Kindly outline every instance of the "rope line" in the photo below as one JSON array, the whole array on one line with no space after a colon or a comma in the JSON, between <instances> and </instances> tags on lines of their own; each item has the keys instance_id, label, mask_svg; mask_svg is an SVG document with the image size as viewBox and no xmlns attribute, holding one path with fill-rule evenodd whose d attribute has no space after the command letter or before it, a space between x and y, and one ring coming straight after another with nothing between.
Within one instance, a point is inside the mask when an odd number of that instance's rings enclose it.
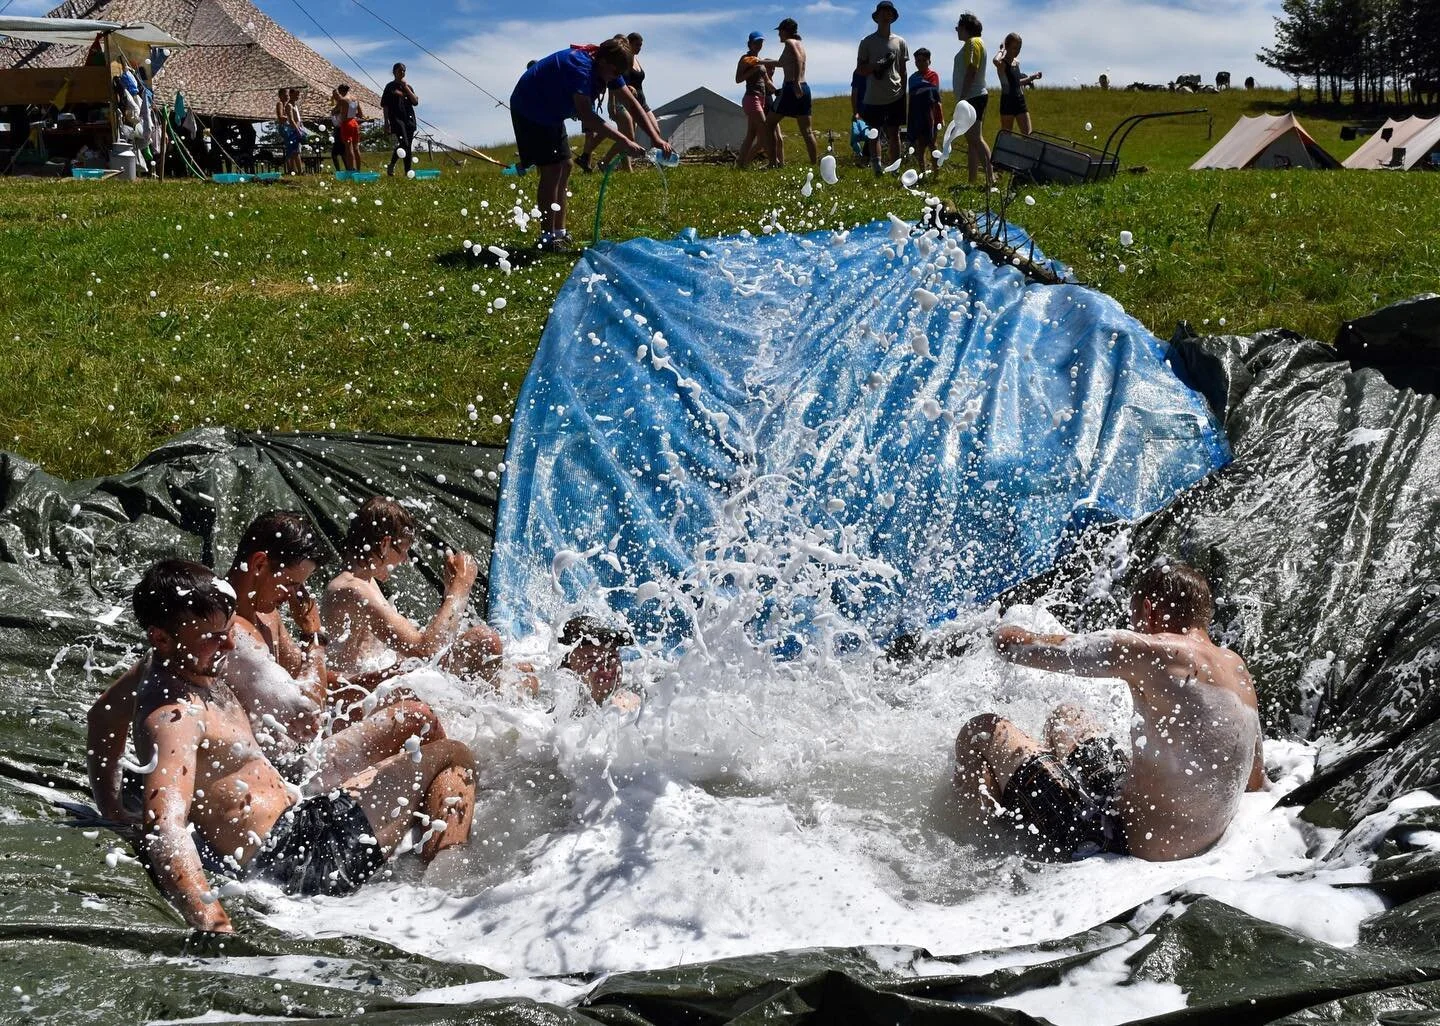
<instances>
[{"instance_id":1,"label":"rope line","mask_svg":"<svg viewBox=\"0 0 1440 1026\"><path fill-rule=\"evenodd\" d=\"M359 0L351 0L356 5L404 39L491 99L499 106L508 109L506 103L440 57L372 10Z\"/></svg>"}]
</instances>

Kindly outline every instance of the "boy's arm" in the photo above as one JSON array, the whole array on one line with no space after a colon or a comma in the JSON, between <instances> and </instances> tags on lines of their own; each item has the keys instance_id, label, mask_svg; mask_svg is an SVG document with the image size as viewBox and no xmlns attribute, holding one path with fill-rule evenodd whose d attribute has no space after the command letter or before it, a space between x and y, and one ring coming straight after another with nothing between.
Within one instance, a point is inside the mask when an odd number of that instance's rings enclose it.
<instances>
[{"instance_id":1,"label":"boy's arm","mask_svg":"<svg viewBox=\"0 0 1440 1026\"><path fill-rule=\"evenodd\" d=\"M148 655L139 660L119 677L93 704L87 716L87 768L93 796L102 817L120 823L138 823L137 818L125 808L123 798L123 768L121 763L134 714L138 686L148 665Z\"/></svg>"},{"instance_id":2,"label":"boy's arm","mask_svg":"<svg viewBox=\"0 0 1440 1026\"><path fill-rule=\"evenodd\" d=\"M157 756L156 767L147 779L144 803L144 820L147 830L140 849L159 887L193 929L206 932L230 933L233 928L220 902L212 896L189 826L198 748L203 735L201 724L187 703L172 702L157 708L144 719L143 729L154 744Z\"/></svg>"},{"instance_id":3,"label":"boy's arm","mask_svg":"<svg viewBox=\"0 0 1440 1026\"><path fill-rule=\"evenodd\" d=\"M458 634L461 621L479 570L473 558L466 553L452 552L446 557L444 574L445 592L440 607L428 625L421 630L388 602L374 602L350 588L340 589L333 593L340 603L337 619L352 623L366 621L381 640L403 656L430 658L452 643ZM619 132L610 132L630 144Z\"/></svg>"},{"instance_id":4,"label":"boy's arm","mask_svg":"<svg viewBox=\"0 0 1440 1026\"><path fill-rule=\"evenodd\" d=\"M1016 626L1007 625L999 628L995 635L996 650L1006 661L1034 668L1088 677L1116 677L1128 679L1138 665L1159 660L1168 665L1172 656L1170 646L1147 635L1126 631L1105 631L1082 635L1038 634Z\"/></svg>"}]
</instances>

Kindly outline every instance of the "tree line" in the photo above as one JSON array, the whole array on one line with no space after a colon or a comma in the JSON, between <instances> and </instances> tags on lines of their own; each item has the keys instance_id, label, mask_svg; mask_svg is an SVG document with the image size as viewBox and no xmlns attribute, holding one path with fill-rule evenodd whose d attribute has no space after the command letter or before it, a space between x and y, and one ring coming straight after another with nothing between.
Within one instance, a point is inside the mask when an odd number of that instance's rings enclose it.
<instances>
[{"instance_id":1,"label":"tree line","mask_svg":"<svg viewBox=\"0 0 1440 1026\"><path fill-rule=\"evenodd\" d=\"M1347 89L1356 104L1434 101L1440 89L1440 0L1282 0L1282 15L1276 19L1276 44L1257 53L1257 60L1301 82L1313 82L1317 101L1341 102Z\"/></svg>"}]
</instances>

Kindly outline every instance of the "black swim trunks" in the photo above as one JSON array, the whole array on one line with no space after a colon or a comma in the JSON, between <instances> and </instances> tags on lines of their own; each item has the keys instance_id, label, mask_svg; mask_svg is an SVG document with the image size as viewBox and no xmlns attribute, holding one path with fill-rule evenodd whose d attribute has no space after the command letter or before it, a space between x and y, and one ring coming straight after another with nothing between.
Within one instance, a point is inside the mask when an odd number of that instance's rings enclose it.
<instances>
[{"instance_id":1,"label":"black swim trunks","mask_svg":"<svg viewBox=\"0 0 1440 1026\"><path fill-rule=\"evenodd\" d=\"M1128 853L1123 821L1116 806L1129 763L1121 747L1110 737L1094 737L1081 742L1063 763L1046 751L1031 757L1019 766L1006 786L1001 804L1013 818L1014 825L1038 843L1040 857L1053 861L1076 861L1100 852Z\"/></svg>"},{"instance_id":2,"label":"black swim trunks","mask_svg":"<svg viewBox=\"0 0 1440 1026\"><path fill-rule=\"evenodd\" d=\"M366 882L386 861L365 812L350 794L339 791L310 797L290 807L275 824L247 870L247 878L256 878L278 884L288 895L350 895Z\"/></svg>"}]
</instances>

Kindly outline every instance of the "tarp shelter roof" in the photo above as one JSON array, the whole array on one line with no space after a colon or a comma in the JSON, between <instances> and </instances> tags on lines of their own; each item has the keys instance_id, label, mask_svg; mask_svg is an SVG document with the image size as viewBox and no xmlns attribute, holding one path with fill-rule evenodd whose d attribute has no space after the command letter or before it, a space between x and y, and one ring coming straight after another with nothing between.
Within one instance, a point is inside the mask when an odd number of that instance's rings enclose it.
<instances>
[{"instance_id":1,"label":"tarp shelter roof","mask_svg":"<svg viewBox=\"0 0 1440 1026\"><path fill-rule=\"evenodd\" d=\"M99 19L119 23L147 22L185 41L189 47L170 55L155 78L157 94L167 99L177 91L183 92L187 105L198 113L252 120L271 120L277 88L299 87L307 91L305 113L312 117L328 112L328 97L335 85L350 82L352 95L373 115L379 115L379 97L292 35L248 0L69 0L49 12L48 18ZM83 63L90 38L81 45L57 45L10 39L0 40L0 68L45 68L77 66Z\"/></svg>"},{"instance_id":2,"label":"tarp shelter roof","mask_svg":"<svg viewBox=\"0 0 1440 1026\"><path fill-rule=\"evenodd\" d=\"M1400 120L1388 119L1381 128L1343 163L1344 167L1352 169L1396 169L1411 170L1427 158L1431 152L1440 146L1440 117L1428 119L1413 116ZM1403 148L1403 156L1396 161L1395 151Z\"/></svg>"},{"instance_id":3,"label":"tarp shelter roof","mask_svg":"<svg viewBox=\"0 0 1440 1026\"><path fill-rule=\"evenodd\" d=\"M743 143L746 130L746 116L739 104L705 87L699 87L652 110L665 139L681 151L696 148L719 149L738 149Z\"/></svg>"},{"instance_id":4,"label":"tarp shelter roof","mask_svg":"<svg viewBox=\"0 0 1440 1026\"><path fill-rule=\"evenodd\" d=\"M1339 162L1315 142L1292 113L1281 115L1260 115L1256 117L1242 117L1230 131L1208 152L1191 166L1191 170L1295 167L1332 169L1341 167Z\"/></svg>"},{"instance_id":5,"label":"tarp shelter roof","mask_svg":"<svg viewBox=\"0 0 1440 1026\"><path fill-rule=\"evenodd\" d=\"M89 46L98 33L114 33L133 43L162 47L178 47L184 45L181 40L148 22L124 23L76 19L18 17L0 17L0 36L46 43Z\"/></svg>"}]
</instances>

